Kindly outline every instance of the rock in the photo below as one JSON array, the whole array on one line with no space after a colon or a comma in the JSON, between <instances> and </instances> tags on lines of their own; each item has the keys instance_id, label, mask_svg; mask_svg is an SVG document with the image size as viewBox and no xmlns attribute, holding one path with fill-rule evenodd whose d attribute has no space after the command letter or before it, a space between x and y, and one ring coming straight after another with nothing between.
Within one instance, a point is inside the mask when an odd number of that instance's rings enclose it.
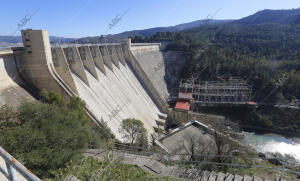
<instances>
[{"instance_id":1,"label":"rock","mask_svg":"<svg viewBox=\"0 0 300 181\"><path fill-rule=\"evenodd\" d=\"M264 180L259 177L255 176L254 175L254 179L252 180L257 181L262 181Z\"/></svg>"},{"instance_id":2,"label":"rock","mask_svg":"<svg viewBox=\"0 0 300 181\"><path fill-rule=\"evenodd\" d=\"M70 175L64 180L67 181L80 181L78 178L72 175Z\"/></svg>"}]
</instances>

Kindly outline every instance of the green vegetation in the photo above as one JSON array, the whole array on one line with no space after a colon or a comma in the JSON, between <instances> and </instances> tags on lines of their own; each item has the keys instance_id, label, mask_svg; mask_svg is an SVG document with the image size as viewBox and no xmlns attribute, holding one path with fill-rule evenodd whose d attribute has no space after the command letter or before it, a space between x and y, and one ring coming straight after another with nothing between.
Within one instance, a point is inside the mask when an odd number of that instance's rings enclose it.
<instances>
[{"instance_id":1,"label":"green vegetation","mask_svg":"<svg viewBox=\"0 0 300 181\"><path fill-rule=\"evenodd\" d=\"M124 134L124 138L128 139L132 143L126 144L121 144L114 137L104 120L100 120L100 128L92 124L92 122L85 113L85 104L80 98L76 97L71 98L70 102L66 103L61 96L53 92L48 92L43 89L40 93L41 101L31 102L24 102L16 111L7 106L2 106L0 110L0 140L1 146L22 163L35 174L42 179L55 180L64 180L68 175L73 175L84 181L85 180L179 180L166 177L161 177L149 174L143 170L132 165L127 165L121 164L121 160L113 158L109 155L102 161L89 157L82 156L82 151L88 149L101 148L106 145L108 148L123 149L130 150L132 145L139 147L131 151L137 152L143 150L149 150L147 132L141 120L127 119L123 121L120 131Z\"/></svg>"},{"instance_id":2,"label":"green vegetation","mask_svg":"<svg viewBox=\"0 0 300 181\"><path fill-rule=\"evenodd\" d=\"M142 121L134 119L126 119L124 120L123 120L120 126L119 131L123 136L124 140L125 139L132 144L134 144L134 143L142 147L143 147L147 148L148 146L147 130L144 127L144 125Z\"/></svg>"},{"instance_id":3,"label":"green vegetation","mask_svg":"<svg viewBox=\"0 0 300 181\"><path fill-rule=\"evenodd\" d=\"M300 131L300 111L296 109L282 108L275 107L271 106L261 106L257 108L251 108L246 106L240 107L224 107L218 106L220 107L202 107L197 108L197 111L205 113L212 114L225 115L226 119L239 123L239 128L240 126L243 130L250 131L254 131L258 133L274 133L293 137L299 135Z\"/></svg>"},{"instance_id":4,"label":"green vegetation","mask_svg":"<svg viewBox=\"0 0 300 181\"><path fill-rule=\"evenodd\" d=\"M88 148L92 148L110 139L113 139L110 132L105 134L105 132L101 134L97 127L94 126L86 115L84 109L84 102L77 97L73 97L68 105L66 105L63 99L58 95L52 92L48 93L45 91L41 91L42 102L25 102L15 111L10 108L5 106L0 109L0 142L2 147L15 157L22 162L33 172L41 178L54 177L54 171L65 166L69 161L78 159L81 157L80 150Z\"/></svg>"},{"instance_id":5,"label":"green vegetation","mask_svg":"<svg viewBox=\"0 0 300 181\"><path fill-rule=\"evenodd\" d=\"M259 103L282 104L289 104L300 98L300 25L294 24L272 24L248 25L241 25L231 23L222 25L211 25L180 32L163 32L157 33L151 37L143 38L136 36L131 41L136 42L173 41L167 46L167 50L178 50L185 51L187 56L187 62L181 73L181 78L188 78L192 75L198 75L198 80L222 81L234 77L240 78L246 80L248 84L252 85L252 100ZM270 107L261 107L255 111L247 108L241 108L245 114L241 116L235 115L231 115L236 121L265 128L278 129L285 131L299 131L300 127L300 110L282 109L268 106ZM226 115L234 113L234 108L212 108L206 112L222 112Z\"/></svg>"},{"instance_id":6,"label":"green vegetation","mask_svg":"<svg viewBox=\"0 0 300 181\"><path fill-rule=\"evenodd\" d=\"M85 157L79 162L71 162L66 168L61 170L55 180L64 180L67 176L72 175L76 176L78 178L83 181L96 181L100 180L104 181L117 180L134 180L138 181L143 180L167 180L171 181L182 180L180 179L176 179L169 177L163 177L150 174L141 169L131 165L120 164L120 160L116 160L112 158L108 155L104 160L98 160L94 158L90 157Z\"/></svg>"},{"instance_id":7,"label":"green vegetation","mask_svg":"<svg viewBox=\"0 0 300 181\"><path fill-rule=\"evenodd\" d=\"M68 176L73 175L82 180L179 180L168 177L162 177L150 174L141 169L131 165L121 164L121 160L113 157L108 154L104 160L100 160L90 157L84 157L80 152L88 148L97 148L104 145L111 145L111 148L126 152L140 152L140 154L149 155L162 153L161 158L164 163L170 163L165 160L166 156L155 147L149 147L146 131L143 124L140 120L132 119L123 120L120 131L130 143L128 144L121 144L116 140L103 120L101 122L101 128L94 126L85 113L84 108L85 103L79 97L73 97L68 104L58 95L52 92L41 91L41 102L25 102L16 110L6 106L1 107L0 112L0 140L1 146L14 156L39 177L43 179L47 178L51 180L63 180ZM208 161L226 163L231 163L231 159L221 159L218 157L207 159L203 157L196 156L196 154L206 154L209 145L191 137L191 147L183 148L190 151L190 156L186 157L189 161ZM185 163L183 159L183 164L172 164L171 165L187 167L192 165L202 169L238 173L254 174L259 169L247 169L231 168L227 166L221 168L210 164L193 164ZM225 156L234 154L238 148L234 146L223 136L214 134L214 143L217 150L216 154ZM235 163L244 164L248 164L249 152L244 155L235 155L236 158ZM218 131L224 131L225 125L218 125ZM250 165L255 165L268 164L267 162L263 163L251 162ZM262 171L261 174L265 174L268 170Z\"/></svg>"},{"instance_id":8,"label":"green vegetation","mask_svg":"<svg viewBox=\"0 0 300 181\"><path fill-rule=\"evenodd\" d=\"M284 103L289 102L296 98L300 99L300 88L298 83L300 80L300 65L299 61L300 57L299 49L300 45L300 25L267 24L247 26L243 26L232 24L227 24L222 26L208 26L194 29L178 33L172 32L158 33L151 37L143 38L137 36L133 38L133 42L173 41L174 43L169 45L166 49L175 50L184 50L187 54L188 60L186 65L181 74L183 78L188 78L191 74L201 72L199 80L220 80L216 77L221 77L225 79L233 76L243 78L247 80L249 84L253 85L253 99L258 102L279 102ZM283 82L278 81L283 77L288 78ZM266 97L272 92L272 96Z\"/></svg>"}]
</instances>

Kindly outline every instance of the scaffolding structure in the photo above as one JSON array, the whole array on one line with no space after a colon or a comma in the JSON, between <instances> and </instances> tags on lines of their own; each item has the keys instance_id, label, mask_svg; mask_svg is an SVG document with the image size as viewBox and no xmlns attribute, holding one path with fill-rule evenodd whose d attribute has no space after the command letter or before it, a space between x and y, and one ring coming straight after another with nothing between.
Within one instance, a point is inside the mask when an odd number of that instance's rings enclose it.
<instances>
[{"instance_id":1,"label":"scaffolding structure","mask_svg":"<svg viewBox=\"0 0 300 181\"><path fill-rule=\"evenodd\" d=\"M238 79L233 79L226 81L203 81L195 82L194 80L190 80L185 82L181 81L179 87L179 91L185 93L191 93L194 99L194 103L217 104L246 104L251 98L252 87L242 80Z\"/></svg>"}]
</instances>

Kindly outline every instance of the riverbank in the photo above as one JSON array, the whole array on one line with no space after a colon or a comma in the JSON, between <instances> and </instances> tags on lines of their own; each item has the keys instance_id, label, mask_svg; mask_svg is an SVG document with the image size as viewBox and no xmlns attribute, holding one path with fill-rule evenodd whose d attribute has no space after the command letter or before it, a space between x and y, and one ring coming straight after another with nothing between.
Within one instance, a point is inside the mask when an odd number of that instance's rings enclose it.
<instances>
[{"instance_id":1,"label":"riverbank","mask_svg":"<svg viewBox=\"0 0 300 181\"><path fill-rule=\"evenodd\" d=\"M285 137L292 138L300 138L300 110L297 110L285 108L280 108L272 106L261 106L256 108L252 107L243 106L237 107L233 107L217 106L215 107L198 107L195 111L208 114L213 114L217 115L224 116L226 120L230 123L237 124L243 131L259 133L260 134L267 134L272 133L280 135L284 135Z\"/></svg>"},{"instance_id":2,"label":"riverbank","mask_svg":"<svg viewBox=\"0 0 300 181\"><path fill-rule=\"evenodd\" d=\"M291 138L293 141L299 144L300 144L300 137L295 137Z\"/></svg>"}]
</instances>

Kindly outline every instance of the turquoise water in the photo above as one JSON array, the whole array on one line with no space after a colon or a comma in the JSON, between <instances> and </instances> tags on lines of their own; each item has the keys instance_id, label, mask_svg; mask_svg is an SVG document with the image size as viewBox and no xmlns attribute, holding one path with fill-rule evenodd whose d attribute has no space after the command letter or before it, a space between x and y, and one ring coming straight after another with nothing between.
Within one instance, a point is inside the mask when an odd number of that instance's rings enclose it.
<instances>
[{"instance_id":1,"label":"turquoise water","mask_svg":"<svg viewBox=\"0 0 300 181\"><path fill-rule=\"evenodd\" d=\"M291 155L299 161L300 161L300 144L296 143L293 141L283 137L279 136L267 135L263 135L245 132L243 132L244 136L244 141L258 151L264 153L270 152L271 153L279 153L283 155L287 154Z\"/></svg>"}]
</instances>

